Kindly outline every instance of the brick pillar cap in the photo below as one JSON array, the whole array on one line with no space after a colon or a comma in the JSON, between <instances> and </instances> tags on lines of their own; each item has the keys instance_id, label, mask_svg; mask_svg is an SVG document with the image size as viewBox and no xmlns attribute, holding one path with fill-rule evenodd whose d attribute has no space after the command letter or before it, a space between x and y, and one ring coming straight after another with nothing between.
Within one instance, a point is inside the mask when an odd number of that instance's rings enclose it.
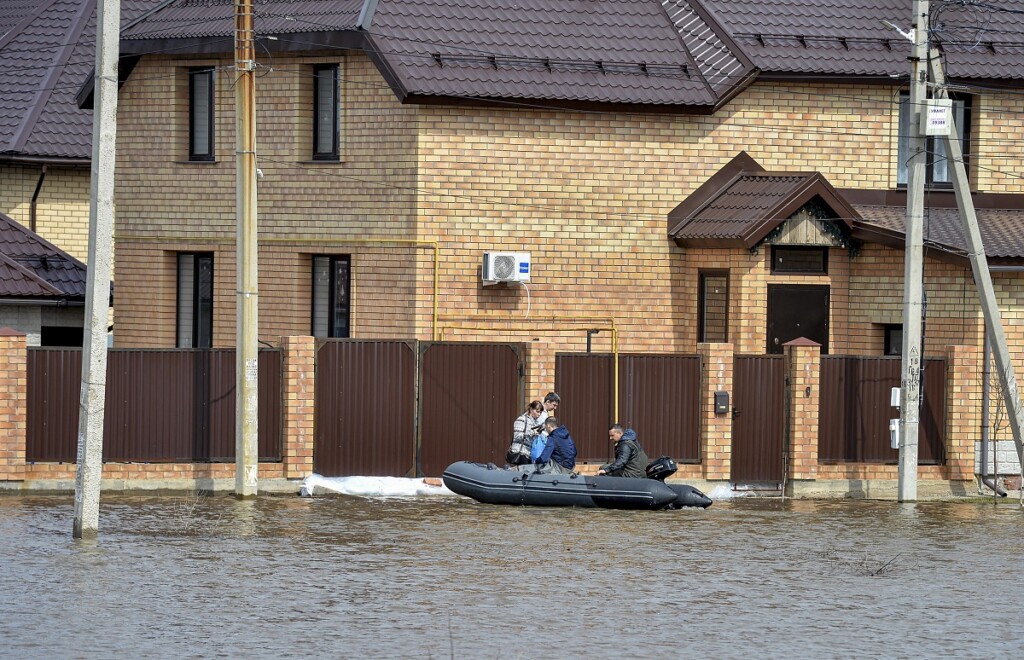
<instances>
[{"instance_id":1,"label":"brick pillar cap","mask_svg":"<svg viewBox=\"0 0 1024 660\"><path fill-rule=\"evenodd\" d=\"M812 347L820 347L820 344L804 337L800 337L790 341L783 344L783 346Z\"/></svg>"},{"instance_id":2,"label":"brick pillar cap","mask_svg":"<svg viewBox=\"0 0 1024 660\"><path fill-rule=\"evenodd\" d=\"M27 336L26 333L9 327L0 328L0 336L21 337Z\"/></svg>"}]
</instances>

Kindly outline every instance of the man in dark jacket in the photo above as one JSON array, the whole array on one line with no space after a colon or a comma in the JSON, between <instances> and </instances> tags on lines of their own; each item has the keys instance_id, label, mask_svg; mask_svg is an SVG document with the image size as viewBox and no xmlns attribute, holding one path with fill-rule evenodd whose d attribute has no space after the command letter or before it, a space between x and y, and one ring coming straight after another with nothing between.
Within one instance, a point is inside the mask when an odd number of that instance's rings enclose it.
<instances>
[{"instance_id":1,"label":"man in dark jacket","mask_svg":"<svg viewBox=\"0 0 1024 660\"><path fill-rule=\"evenodd\" d=\"M576 447L567 429L554 417L548 417L545 421L545 427L548 434L548 438L543 451L535 462L538 469L550 467L551 471L570 474L575 466L575 460L577 453Z\"/></svg>"},{"instance_id":2,"label":"man in dark jacket","mask_svg":"<svg viewBox=\"0 0 1024 660\"><path fill-rule=\"evenodd\" d=\"M646 467L650 463L650 459L638 443L637 436L633 429L624 429L620 424L615 424L609 430L609 439L614 443L615 459L612 463L604 465L598 470L598 475L602 475L641 478L646 478Z\"/></svg>"}]
</instances>

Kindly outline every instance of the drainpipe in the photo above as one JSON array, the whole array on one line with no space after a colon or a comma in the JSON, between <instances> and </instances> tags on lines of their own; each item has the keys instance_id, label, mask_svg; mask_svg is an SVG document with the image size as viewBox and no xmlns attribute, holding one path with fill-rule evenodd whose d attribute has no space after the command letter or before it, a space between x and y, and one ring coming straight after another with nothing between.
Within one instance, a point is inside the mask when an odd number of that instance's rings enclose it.
<instances>
[{"instance_id":1,"label":"drainpipe","mask_svg":"<svg viewBox=\"0 0 1024 660\"><path fill-rule=\"evenodd\" d=\"M30 204L30 230L37 233L37 200L47 173L47 165L42 163L40 173Z\"/></svg>"},{"instance_id":2,"label":"drainpipe","mask_svg":"<svg viewBox=\"0 0 1024 660\"><path fill-rule=\"evenodd\" d=\"M982 398L983 402L982 413L981 464L981 471L980 478L982 483L993 491L996 496L1007 497L1007 492L999 487L995 481L987 476L987 465L988 461L987 450L989 442L989 411L991 370L990 365L990 343L987 330L984 334L984 343L983 354L984 358L983 375L983 387Z\"/></svg>"}]
</instances>

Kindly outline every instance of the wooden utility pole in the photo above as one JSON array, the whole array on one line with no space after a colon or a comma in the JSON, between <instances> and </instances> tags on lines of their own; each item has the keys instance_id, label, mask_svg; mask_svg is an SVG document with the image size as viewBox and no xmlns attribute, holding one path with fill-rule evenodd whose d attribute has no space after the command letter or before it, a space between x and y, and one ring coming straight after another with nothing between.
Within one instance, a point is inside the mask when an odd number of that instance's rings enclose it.
<instances>
[{"instance_id":1,"label":"wooden utility pole","mask_svg":"<svg viewBox=\"0 0 1024 660\"><path fill-rule=\"evenodd\" d=\"M95 538L98 533L107 357L107 338L112 260L112 233L114 206L114 185L120 10L120 0L100 0L97 4L97 22L91 174L90 219L82 374L76 472L75 503L73 538L84 539Z\"/></svg>"},{"instance_id":2,"label":"wooden utility pole","mask_svg":"<svg viewBox=\"0 0 1024 660\"><path fill-rule=\"evenodd\" d=\"M258 301L256 171L255 138L255 56L252 0L235 0L236 140L236 236L237 284L236 307L236 498L256 497L258 480Z\"/></svg>"},{"instance_id":3,"label":"wooden utility pole","mask_svg":"<svg viewBox=\"0 0 1024 660\"><path fill-rule=\"evenodd\" d=\"M909 114L909 150L906 218L902 364L900 408L898 480L898 498L900 502L915 501L917 497L918 443L921 390L923 301L923 207L927 157L925 137L922 133L920 119L927 95L927 59L929 52L929 3L925 0L913 0L914 14L912 72L907 110Z\"/></svg>"}]
</instances>

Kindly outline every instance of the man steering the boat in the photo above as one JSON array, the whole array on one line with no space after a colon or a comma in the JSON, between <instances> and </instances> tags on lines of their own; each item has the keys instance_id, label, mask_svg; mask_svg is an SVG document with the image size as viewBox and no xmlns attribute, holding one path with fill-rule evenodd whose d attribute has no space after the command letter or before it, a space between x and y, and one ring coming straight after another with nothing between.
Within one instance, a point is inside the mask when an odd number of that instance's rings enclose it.
<instances>
[{"instance_id":1,"label":"man steering the boat","mask_svg":"<svg viewBox=\"0 0 1024 660\"><path fill-rule=\"evenodd\" d=\"M614 424L609 430L609 439L614 443L615 459L612 463L601 466L597 474L610 476L640 478L646 478L646 468L651 461L638 442L636 433L632 428L625 429L619 424Z\"/></svg>"}]
</instances>

